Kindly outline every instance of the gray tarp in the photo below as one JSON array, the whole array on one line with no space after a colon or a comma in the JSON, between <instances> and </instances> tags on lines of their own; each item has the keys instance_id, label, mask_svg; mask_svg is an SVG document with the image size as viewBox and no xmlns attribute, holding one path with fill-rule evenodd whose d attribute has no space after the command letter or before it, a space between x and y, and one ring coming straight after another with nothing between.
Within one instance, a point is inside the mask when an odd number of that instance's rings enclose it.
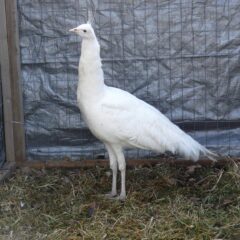
<instances>
[{"instance_id":1,"label":"gray tarp","mask_svg":"<svg viewBox=\"0 0 240 240\"><path fill-rule=\"evenodd\" d=\"M236 0L220 0L216 1L208 0L185 0L155 1L125 0L119 1L107 0L95 1L95 26L96 34L100 42L106 84L124 89L153 105L188 132L196 139L210 148L226 155L240 155L240 2ZM87 1L65 0L58 1L54 0L18 0L22 77L27 151L29 159L44 159L69 157L73 159L100 157L104 154L104 147L89 132L81 117L76 103L77 67L80 54L80 39L76 36L69 34L68 30L84 22L87 16ZM136 157L150 155L148 151L128 151L128 157Z\"/></svg>"}]
</instances>

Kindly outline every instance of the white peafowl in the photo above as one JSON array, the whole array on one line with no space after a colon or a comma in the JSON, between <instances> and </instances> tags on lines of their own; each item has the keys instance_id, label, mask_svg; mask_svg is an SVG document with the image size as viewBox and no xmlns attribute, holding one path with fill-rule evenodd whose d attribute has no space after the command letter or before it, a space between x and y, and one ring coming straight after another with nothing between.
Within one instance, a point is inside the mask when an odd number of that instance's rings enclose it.
<instances>
[{"instance_id":1,"label":"white peafowl","mask_svg":"<svg viewBox=\"0 0 240 240\"><path fill-rule=\"evenodd\" d=\"M112 170L112 188L110 193L105 195L111 198L115 198L121 200L125 200L126 196L125 182L126 164L123 150L126 148L137 148L151 150L160 153L167 151L177 154L183 155L186 159L198 160L201 153L213 160L214 154L201 145L183 131L159 111L152 106L123 90L105 85L100 54L100 46L93 29L90 23L88 22L70 30L70 31L80 35L82 39L80 60L79 65L79 79L77 91L77 101L84 120L93 134L104 143L108 152L110 161L110 167ZM121 191L119 197L117 194L117 176L118 168L121 174Z\"/></svg>"}]
</instances>

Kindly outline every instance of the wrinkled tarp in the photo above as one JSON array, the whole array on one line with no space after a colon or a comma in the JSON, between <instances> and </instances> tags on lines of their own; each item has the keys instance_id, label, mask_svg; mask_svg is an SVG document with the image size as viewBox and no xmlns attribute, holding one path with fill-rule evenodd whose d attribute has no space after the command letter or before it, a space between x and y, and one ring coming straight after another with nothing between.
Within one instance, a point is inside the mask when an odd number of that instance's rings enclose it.
<instances>
[{"instance_id":1,"label":"wrinkled tarp","mask_svg":"<svg viewBox=\"0 0 240 240\"><path fill-rule=\"evenodd\" d=\"M95 5L95 23L94 27L101 46L101 53L106 84L124 89L156 107L202 144L224 155L240 155L240 2L236 0L200 1L185 0L157 1L124 0L118 1L102 0L104 1L93 1ZM57 159L67 157L74 159L103 157L105 153L104 146L92 136L83 121L76 103L77 70L80 53L80 40L77 36L70 34L68 30L84 22L87 18L89 6L86 1L66 0L59 1L55 0L18 0L20 41L23 89L27 152L29 159ZM149 156L149 151L128 150L127 157L138 157Z\"/></svg>"},{"instance_id":2,"label":"wrinkled tarp","mask_svg":"<svg viewBox=\"0 0 240 240\"><path fill-rule=\"evenodd\" d=\"M5 161L5 146L4 141L5 143L4 138L4 127L3 110L3 103L2 92L2 88L1 71L1 65L0 68L0 167L2 166Z\"/></svg>"}]
</instances>

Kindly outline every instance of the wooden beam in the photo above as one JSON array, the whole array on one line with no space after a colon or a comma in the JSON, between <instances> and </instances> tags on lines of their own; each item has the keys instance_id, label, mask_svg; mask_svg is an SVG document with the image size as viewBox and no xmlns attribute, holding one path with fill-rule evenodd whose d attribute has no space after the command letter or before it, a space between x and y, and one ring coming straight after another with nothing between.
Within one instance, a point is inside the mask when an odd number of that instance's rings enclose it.
<instances>
[{"instance_id":1,"label":"wooden beam","mask_svg":"<svg viewBox=\"0 0 240 240\"><path fill-rule=\"evenodd\" d=\"M109 165L109 161L105 159L101 160L79 160L75 161L67 160L52 160L40 161L42 160L34 161L27 161L23 163L17 163L17 167L26 167L38 169L47 168L85 168L99 166L104 167L108 167ZM173 166L188 166L192 165L199 164L203 166L225 166L232 162L233 160L229 159L222 159L215 162L209 161L211 160L204 159L197 162L189 161L181 159L177 160L173 159L169 159L165 158L166 159L143 159L137 160L131 159L127 160L127 166L131 167L142 166L153 166L159 164L165 164ZM234 161L236 162L240 162L240 159L235 159Z\"/></svg>"},{"instance_id":2,"label":"wooden beam","mask_svg":"<svg viewBox=\"0 0 240 240\"><path fill-rule=\"evenodd\" d=\"M10 65L9 54L8 50L7 31L6 17L5 6L5 0L0 0L0 58L1 74L2 84L3 102L4 124L5 138L6 154L6 158L7 162L15 162L14 136L13 129L13 120L12 97L11 84Z\"/></svg>"},{"instance_id":3,"label":"wooden beam","mask_svg":"<svg viewBox=\"0 0 240 240\"><path fill-rule=\"evenodd\" d=\"M14 143L15 149L15 158L16 162L21 162L26 160L25 151L25 139L24 118L24 114L22 96L23 92L22 91L21 73L20 62L19 36L17 6L16 0L5 0L6 20L8 46L10 73L11 84L12 98L13 124Z\"/></svg>"}]
</instances>

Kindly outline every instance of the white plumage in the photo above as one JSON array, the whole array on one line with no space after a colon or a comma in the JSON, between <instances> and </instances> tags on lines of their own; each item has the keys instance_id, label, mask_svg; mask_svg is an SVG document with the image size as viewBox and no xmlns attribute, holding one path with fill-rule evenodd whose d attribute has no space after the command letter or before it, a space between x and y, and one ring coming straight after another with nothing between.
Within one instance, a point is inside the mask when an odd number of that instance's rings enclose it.
<instances>
[{"instance_id":1,"label":"white plumage","mask_svg":"<svg viewBox=\"0 0 240 240\"><path fill-rule=\"evenodd\" d=\"M174 125L171 121L155 108L125 91L105 85L100 55L100 47L91 24L87 23L70 30L76 33L82 37L81 55L79 65L79 80L77 92L78 104L85 121L93 134L104 143L109 154L110 162L110 166L113 172L112 191L107 195L113 197L117 195L116 181L117 177L117 167L121 173L121 192L118 198L124 200L126 196L125 185L125 177L126 165L123 150L126 147L130 147L152 150L161 153L168 151L182 155L187 159L198 160L201 153L211 158L212 153L181 130L178 126Z\"/></svg>"}]
</instances>

